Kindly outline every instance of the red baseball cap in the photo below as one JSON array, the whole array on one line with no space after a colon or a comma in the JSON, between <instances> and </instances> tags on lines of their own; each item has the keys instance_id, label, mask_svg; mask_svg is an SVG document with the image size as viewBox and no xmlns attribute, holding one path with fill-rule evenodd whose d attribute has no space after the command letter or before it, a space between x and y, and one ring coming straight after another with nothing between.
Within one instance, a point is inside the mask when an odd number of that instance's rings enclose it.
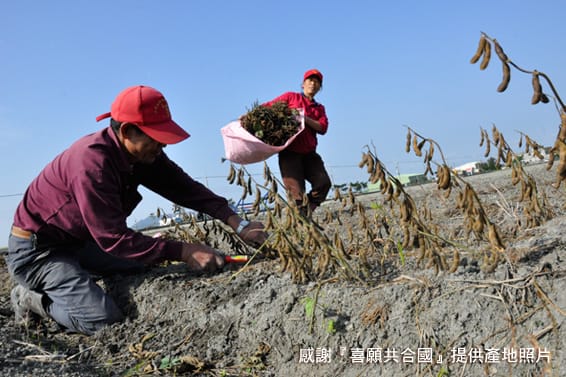
<instances>
[{"instance_id":1,"label":"red baseball cap","mask_svg":"<svg viewBox=\"0 0 566 377\"><path fill-rule=\"evenodd\" d=\"M98 121L110 117L119 122L125 122L134 124L140 128L143 132L156 141L163 144L175 144L191 136L172 120L168 104L162 93L155 89L147 86L140 85L130 87L122 91L116 98L112 104L111 108L111 112L100 115L95 119Z\"/></svg>"},{"instance_id":2,"label":"red baseball cap","mask_svg":"<svg viewBox=\"0 0 566 377\"><path fill-rule=\"evenodd\" d=\"M312 76L316 76L320 81L321 84L323 80L323 76L322 74L319 70L315 69L311 69L305 72L303 81L307 79L308 77Z\"/></svg>"}]
</instances>

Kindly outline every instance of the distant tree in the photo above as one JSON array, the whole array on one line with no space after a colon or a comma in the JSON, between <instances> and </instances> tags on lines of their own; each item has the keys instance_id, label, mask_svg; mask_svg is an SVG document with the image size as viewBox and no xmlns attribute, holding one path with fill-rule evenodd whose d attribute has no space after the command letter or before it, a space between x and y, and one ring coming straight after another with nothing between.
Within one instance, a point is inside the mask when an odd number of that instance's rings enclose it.
<instances>
[{"instance_id":1,"label":"distant tree","mask_svg":"<svg viewBox=\"0 0 566 377\"><path fill-rule=\"evenodd\" d=\"M358 182L353 182L349 183L349 185L352 189L353 191L358 193L363 191L363 190L367 188L367 182L363 182L357 181Z\"/></svg>"},{"instance_id":2,"label":"distant tree","mask_svg":"<svg viewBox=\"0 0 566 377\"><path fill-rule=\"evenodd\" d=\"M500 170L501 166L496 163L496 159L494 157L490 157L488 160L479 164L479 168L481 173L498 170Z\"/></svg>"},{"instance_id":3,"label":"distant tree","mask_svg":"<svg viewBox=\"0 0 566 377\"><path fill-rule=\"evenodd\" d=\"M356 182L351 182L347 184L345 183L340 184L336 184L332 185L333 189L338 189L343 193L347 192L349 188L351 188L353 192L357 193L362 192L365 188L366 190L368 183L366 182L362 182L358 181Z\"/></svg>"},{"instance_id":4,"label":"distant tree","mask_svg":"<svg viewBox=\"0 0 566 377\"><path fill-rule=\"evenodd\" d=\"M348 186L344 183L345 184L334 184L333 187L334 189L338 189L342 192L345 192L347 187Z\"/></svg>"}]
</instances>

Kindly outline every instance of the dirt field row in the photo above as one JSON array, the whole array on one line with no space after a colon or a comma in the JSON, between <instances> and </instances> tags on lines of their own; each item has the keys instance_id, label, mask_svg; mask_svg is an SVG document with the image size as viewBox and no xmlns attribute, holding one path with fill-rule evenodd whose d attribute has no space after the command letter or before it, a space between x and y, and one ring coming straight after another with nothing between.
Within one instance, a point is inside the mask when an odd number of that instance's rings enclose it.
<instances>
[{"instance_id":1,"label":"dirt field row","mask_svg":"<svg viewBox=\"0 0 566 377\"><path fill-rule=\"evenodd\" d=\"M554 174L538 164L527 168L546 195L555 217L538 227L517 229L516 224L521 218L518 187L511 185L509 170L466 178L476 189L493 219L502 230L509 262L502 263L492 272L485 272L478 257L480 245L470 241L455 273L437 273L418 265L410 252L402 264L398 256L385 261L370 259L372 267L366 284L338 279L300 284L294 283L288 273L280 273L278 260L262 260L238 272L232 267L215 276L196 276L177 264L156 268L141 276L120 276L100 282L111 291L128 315L127 321L103 330L92 337L61 333L52 323L25 329L15 328L9 301L10 282L4 265L0 265L0 374L14 376L112 376L145 375L268 376L561 376L566 373L565 344L566 286L564 189L552 189ZM462 217L453 207L453 198L447 199L437 192L434 183L407 189L417 203L431 209L434 221L449 234L461 234ZM343 211L340 221L325 225L327 231L345 235L347 225L359 220ZM381 200L380 193L358 197L370 216ZM336 211L342 211L339 203L329 202L324 205Z\"/></svg>"}]
</instances>

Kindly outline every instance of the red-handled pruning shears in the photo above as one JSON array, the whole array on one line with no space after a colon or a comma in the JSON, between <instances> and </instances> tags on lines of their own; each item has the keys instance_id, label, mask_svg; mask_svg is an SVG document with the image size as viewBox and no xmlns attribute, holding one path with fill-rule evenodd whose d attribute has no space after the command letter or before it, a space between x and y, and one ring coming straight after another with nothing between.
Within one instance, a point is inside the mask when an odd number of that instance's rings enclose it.
<instances>
[{"instance_id":1,"label":"red-handled pruning shears","mask_svg":"<svg viewBox=\"0 0 566 377\"><path fill-rule=\"evenodd\" d=\"M225 262L228 263L247 263L249 260L249 256L245 255L235 255L231 256L227 255L226 257L225 255Z\"/></svg>"}]
</instances>

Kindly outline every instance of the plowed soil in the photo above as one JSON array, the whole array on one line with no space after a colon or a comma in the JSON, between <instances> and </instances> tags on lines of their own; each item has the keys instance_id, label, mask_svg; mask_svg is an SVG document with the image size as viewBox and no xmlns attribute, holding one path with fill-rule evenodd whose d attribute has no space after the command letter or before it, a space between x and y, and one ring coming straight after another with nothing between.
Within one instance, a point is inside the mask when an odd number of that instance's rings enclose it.
<instances>
[{"instance_id":1,"label":"plowed soil","mask_svg":"<svg viewBox=\"0 0 566 377\"><path fill-rule=\"evenodd\" d=\"M455 273L436 272L417 263L409 251L403 264L398 257L387 261L371 260L373 281L363 284L338 278L323 282L294 283L288 273L280 273L278 260L261 260L244 268L231 266L215 276L189 273L181 263L157 267L142 275L114 277L100 281L114 296L129 317L125 322L109 327L90 337L65 333L52 323L44 321L29 328L15 327L9 296L12 285L3 262L0 266L0 374L7 376L131 376L135 375L280 376L566 376L565 346L566 342L566 238L564 234L566 219L564 187L553 189L554 173L541 164L527 167L554 213L554 218L535 228L517 227L522 218L519 187L511 185L510 170L467 177L488 210L490 218L501 228L506 248L506 261L491 272L484 271L477 255L481 246L470 240ZM446 230L446 234L461 234L463 218L454 207L454 195L447 199L431 184L407 188L416 202L431 209L434 221ZM328 201L324 206L340 213L341 222L326 223L325 228L345 235L347 223L359 221L337 202ZM377 193L357 197L370 215L384 199Z\"/></svg>"}]
</instances>

